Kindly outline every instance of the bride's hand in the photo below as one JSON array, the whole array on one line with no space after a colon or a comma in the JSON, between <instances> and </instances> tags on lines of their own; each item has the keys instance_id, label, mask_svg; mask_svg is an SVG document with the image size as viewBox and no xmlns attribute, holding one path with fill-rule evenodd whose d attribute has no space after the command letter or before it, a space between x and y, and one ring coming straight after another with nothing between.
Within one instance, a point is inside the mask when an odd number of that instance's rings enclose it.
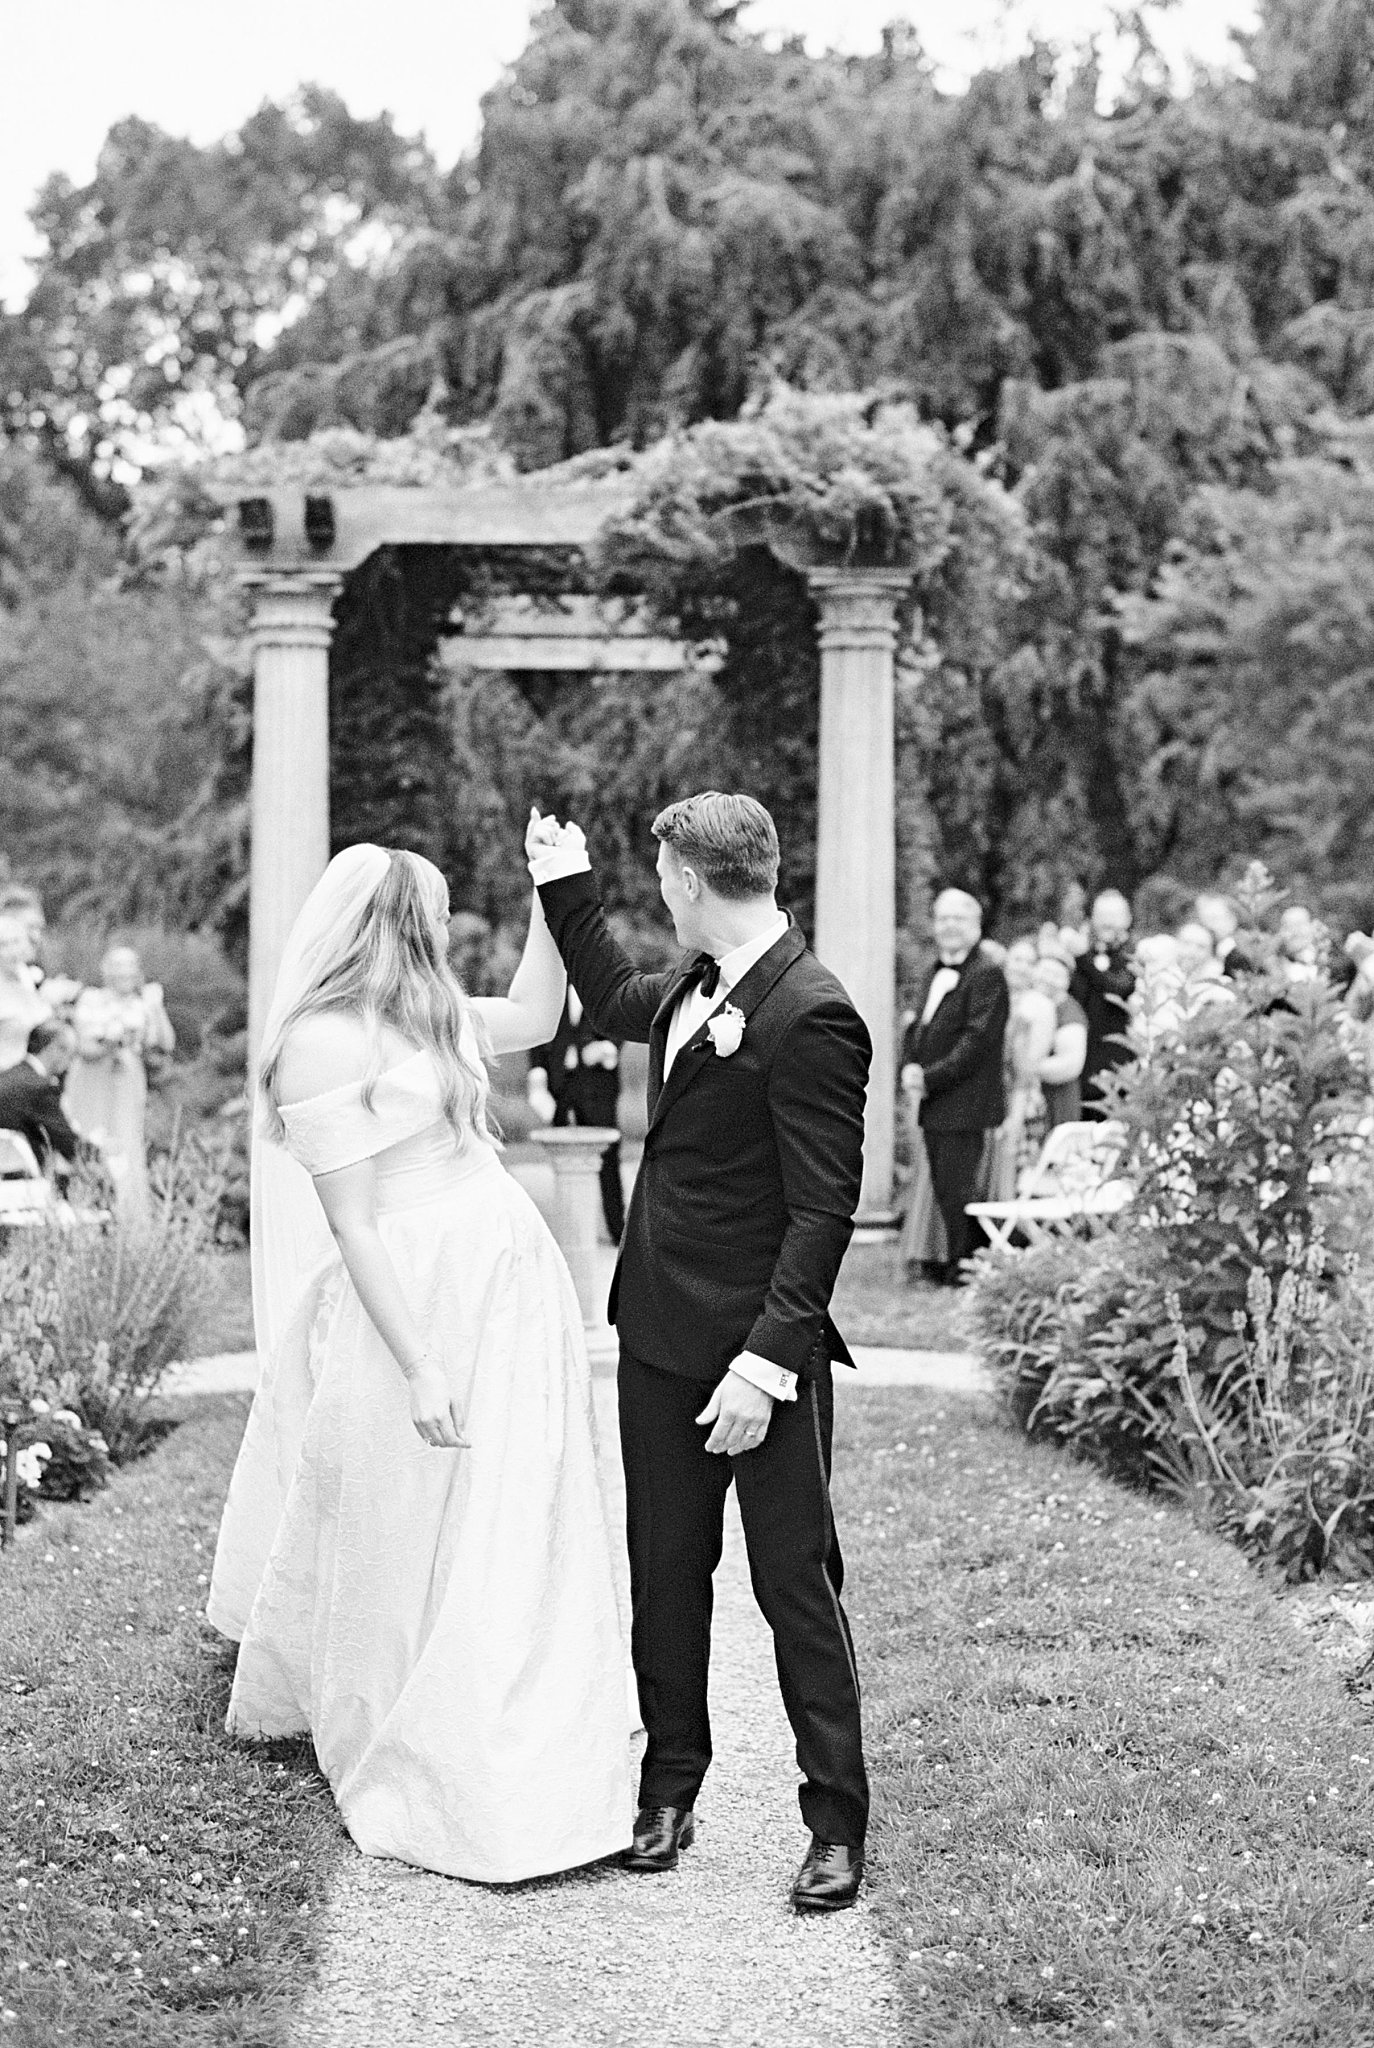
<instances>
[{"instance_id":1,"label":"bride's hand","mask_svg":"<svg viewBox=\"0 0 1374 2048\"><path fill-rule=\"evenodd\" d=\"M431 1361L423 1361L409 1377L409 1390L412 1421L417 1432L428 1446L442 1448L467 1448L468 1444L455 1406L452 1401L446 1376L440 1367Z\"/></svg>"}]
</instances>

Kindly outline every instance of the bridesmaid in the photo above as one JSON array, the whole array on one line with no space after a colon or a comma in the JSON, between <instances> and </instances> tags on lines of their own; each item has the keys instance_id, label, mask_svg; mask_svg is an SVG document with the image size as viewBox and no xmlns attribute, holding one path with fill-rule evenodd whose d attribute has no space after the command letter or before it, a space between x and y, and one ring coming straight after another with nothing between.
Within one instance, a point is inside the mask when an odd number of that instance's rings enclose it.
<instances>
[{"instance_id":1,"label":"bridesmaid","mask_svg":"<svg viewBox=\"0 0 1374 2048\"><path fill-rule=\"evenodd\" d=\"M117 1191L121 1215L136 1227L147 1220L149 1201L145 1130L148 1054L171 1054L176 1038L165 1008L161 985L145 980L139 955L131 946L113 945L101 961L102 986L83 989L72 1013L79 1048L66 1093L68 1115L85 1136L101 1146Z\"/></svg>"}]
</instances>

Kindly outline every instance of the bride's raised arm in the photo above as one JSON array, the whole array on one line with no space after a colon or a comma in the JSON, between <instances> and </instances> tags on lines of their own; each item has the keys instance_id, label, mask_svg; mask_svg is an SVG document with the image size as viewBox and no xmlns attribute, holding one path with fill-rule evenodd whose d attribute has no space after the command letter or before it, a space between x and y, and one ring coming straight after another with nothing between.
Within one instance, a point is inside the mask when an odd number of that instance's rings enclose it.
<instances>
[{"instance_id":1,"label":"bride's raised arm","mask_svg":"<svg viewBox=\"0 0 1374 2048\"><path fill-rule=\"evenodd\" d=\"M473 1008L485 1026L496 1056L549 1044L558 1028L566 995L567 979L563 962L548 928L537 891L532 892L529 928L523 953L506 997L473 997Z\"/></svg>"}]
</instances>

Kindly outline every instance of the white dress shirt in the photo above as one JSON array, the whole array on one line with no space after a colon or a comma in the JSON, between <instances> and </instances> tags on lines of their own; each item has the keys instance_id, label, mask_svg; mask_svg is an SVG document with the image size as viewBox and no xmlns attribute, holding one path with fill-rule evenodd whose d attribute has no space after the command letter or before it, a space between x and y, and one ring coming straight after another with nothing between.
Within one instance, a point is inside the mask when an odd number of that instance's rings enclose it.
<instances>
[{"instance_id":1,"label":"white dress shirt","mask_svg":"<svg viewBox=\"0 0 1374 2048\"><path fill-rule=\"evenodd\" d=\"M765 931L718 960L720 979L714 995L706 997L697 982L680 999L669 1023L664 1072L665 1083L679 1050L689 1041L703 1022L727 1000L730 991L788 930L787 914L780 912ZM797 1375L760 1355L744 1351L732 1361L730 1369L775 1400L797 1400ZM569 846L549 849L530 858L529 867L535 886L591 870L585 848Z\"/></svg>"}]
</instances>

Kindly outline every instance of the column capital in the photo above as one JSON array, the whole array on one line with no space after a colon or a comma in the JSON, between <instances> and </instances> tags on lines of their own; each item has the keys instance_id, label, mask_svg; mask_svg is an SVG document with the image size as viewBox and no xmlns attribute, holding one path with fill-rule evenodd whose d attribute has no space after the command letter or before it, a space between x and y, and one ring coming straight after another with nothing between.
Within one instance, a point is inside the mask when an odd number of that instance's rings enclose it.
<instances>
[{"instance_id":1,"label":"column capital","mask_svg":"<svg viewBox=\"0 0 1374 2048\"><path fill-rule=\"evenodd\" d=\"M239 571L237 581L250 595L253 607L250 634L255 647L287 647L328 649L334 636L333 607L345 579L338 571L316 567L302 568L253 568Z\"/></svg>"},{"instance_id":2,"label":"column capital","mask_svg":"<svg viewBox=\"0 0 1374 2048\"><path fill-rule=\"evenodd\" d=\"M820 605L820 647L890 652L896 644L896 606L912 585L913 572L902 568L828 567L808 571L808 585Z\"/></svg>"}]
</instances>

